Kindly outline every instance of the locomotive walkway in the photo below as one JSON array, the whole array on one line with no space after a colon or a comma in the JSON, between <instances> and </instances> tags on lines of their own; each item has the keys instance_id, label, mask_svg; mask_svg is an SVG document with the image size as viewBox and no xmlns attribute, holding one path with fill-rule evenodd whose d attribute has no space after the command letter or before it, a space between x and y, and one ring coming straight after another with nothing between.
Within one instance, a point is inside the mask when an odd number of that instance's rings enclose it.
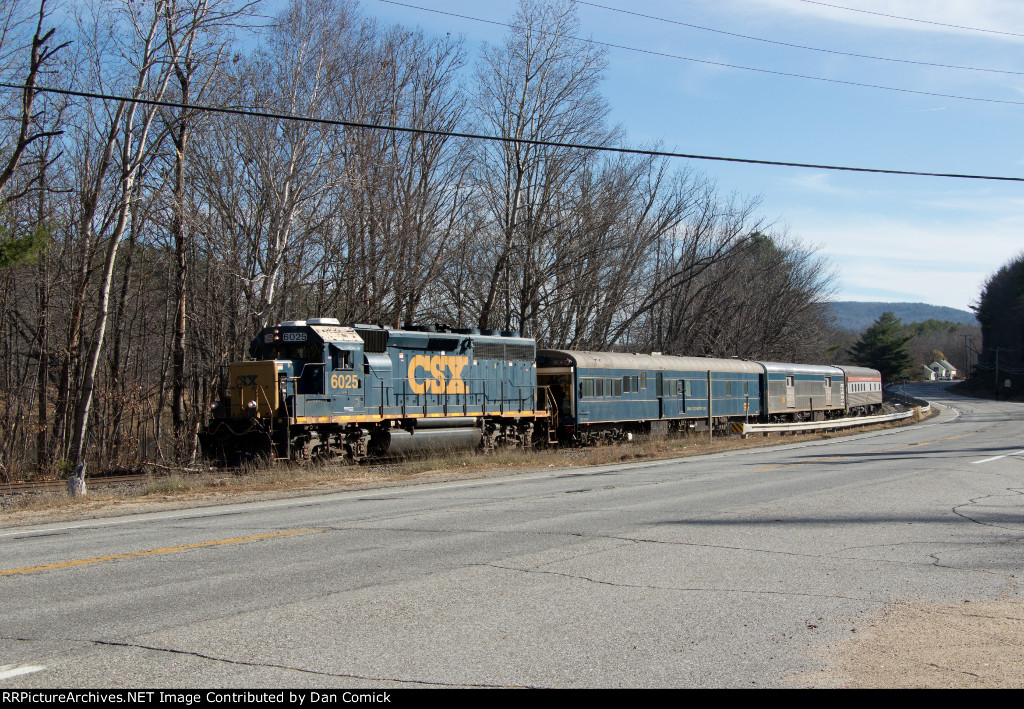
<instances>
[{"instance_id":1,"label":"locomotive walkway","mask_svg":"<svg viewBox=\"0 0 1024 709\"><path fill-rule=\"evenodd\" d=\"M900 429L675 460L527 473L513 476L0 530L1 687L421 687L425 686L656 687L834 686L851 684L974 686L1020 686L1023 673L1005 648L990 652L1002 632L1020 632L1019 548L1023 525L1024 404L960 399L935 388L923 396L950 407L923 424ZM882 637L878 613L898 624L900 608L963 609L964 601L1011 604L998 613L960 613L965 622L991 621L975 654L948 656L956 642L914 646L914 624L901 629L905 653L873 649L859 655L851 641Z\"/></svg>"}]
</instances>

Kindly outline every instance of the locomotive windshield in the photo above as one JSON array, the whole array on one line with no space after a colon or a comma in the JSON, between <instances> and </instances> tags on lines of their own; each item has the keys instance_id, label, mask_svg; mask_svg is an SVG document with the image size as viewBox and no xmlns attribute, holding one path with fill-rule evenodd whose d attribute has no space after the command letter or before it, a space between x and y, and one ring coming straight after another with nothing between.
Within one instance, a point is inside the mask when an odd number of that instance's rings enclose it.
<instances>
[{"instance_id":1,"label":"locomotive windshield","mask_svg":"<svg viewBox=\"0 0 1024 709\"><path fill-rule=\"evenodd\" d=\"M300 343L290 343L277 342L264 345L264 358L278 360L302 360L306 361L319 362L323 361L323 357L321 348L312 344Z\"/></svg>"}]
</instances>

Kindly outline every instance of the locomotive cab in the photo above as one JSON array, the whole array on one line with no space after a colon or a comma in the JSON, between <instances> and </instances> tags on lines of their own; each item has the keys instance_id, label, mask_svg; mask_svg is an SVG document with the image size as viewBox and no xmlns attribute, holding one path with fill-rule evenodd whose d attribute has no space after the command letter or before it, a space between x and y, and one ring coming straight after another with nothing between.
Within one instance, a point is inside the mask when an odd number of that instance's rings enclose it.
<instances>
[{"instance_id":1,"label":"locomotive cab","mask_svg":"<svg viewBox=\"0 0 1024 709\"><path fill-rule=\"evenodd\" d=\"M317 318L304 321L288 321L263 329L252 342L249 352L254 361L236 362L228 366L226 386L229 405L216 407L210 424L199 436L208 457L236 462L247 457L293 457L298 449L306 450L300 456L330 445L330 435L342 432L363 413L363 341L352 327L342 327L334 318ZM316 432L311 426L325 423L329 428Z\"/></svg>"},{"instance_id":2,"label":"locomotive cab","mask_svg":"<svg viewBox=\"0 0 1024 709\"><path fill-rule=\"evenodd\" d=\"M307 419L353 415L363 407L362 365L363 355L363 342L353 328L341 326L334 318L318 318L305 321L288 321L262 331L253 344L253 349L259 351L264 359L278 361L279 386L291 425L308 423Z\"/></svg>"}]
</instances>

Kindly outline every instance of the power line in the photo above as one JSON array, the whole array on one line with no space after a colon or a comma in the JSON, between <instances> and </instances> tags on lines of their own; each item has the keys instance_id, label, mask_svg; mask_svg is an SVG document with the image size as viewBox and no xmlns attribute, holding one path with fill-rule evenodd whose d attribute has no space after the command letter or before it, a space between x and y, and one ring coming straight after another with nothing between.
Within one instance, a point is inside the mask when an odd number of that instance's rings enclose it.
<instances>
[{"instance_id":1,"label":"power line","mask_svg":"<svg viewBox=\"0 0 1024 709\"><path fill-rule=\"evenodd\" d=\"M707 60L627 46L587 38L565 36L575 41L616 49L719 67L829 83L933 97L980 102L1011 105L1024 105L1024 101L1016 101L947 94L836 79L792 73ZM517 29L514 25L410 4L393 0L378 0L384 3L417 10L504 27L513 30Z\"/></svg>"},{"instance_id":2,"label":"power line","mask_svg":"<svg viewBox=\"0 0 1024 709\"><path fill-rule=\"evenodd\" d=\"M900 20L956 29L1007 36L1018 37L1024 37L1024 34L988 29L964 26L901 16L855 8L823 2L816 0L799 0L805 3L853 12Z\"/></svg>"},{"instance_id":3,"label":"power line","mask_svg":"<svg viewBox=\"0 0 1024 709\"><path fill-rule=\"evenodd\" d=\"M856 167L692 154L669 151L572 143L450 131L324 118L237 108L211 106L156 99L136 98L116 95L36 86L34 91L68 96L178 108L215 113L329 125L358 129L379 130L506 143L658 157L675 158L760 165L863 173L1011 182L1024 182L1024 177L1013 177ZM0 87L23 91L26 87L14 84L0 83Z\"/></svg>"},{"instance_id":4,"label":"power line","mask_svg":"<svg viewBox=\"0 0 1024 709\"><path fill-rule=\"evenodd\" d=\"M930 67L1024 76L1024 72L1007 70L956 65L863 54L797 44L737 33L727 31L684 22L668 18L631 11L582 0L574 0L578 4L642 18L737 38L749 40L791 48L849 57Z\"/></svg>"}]
</instances>

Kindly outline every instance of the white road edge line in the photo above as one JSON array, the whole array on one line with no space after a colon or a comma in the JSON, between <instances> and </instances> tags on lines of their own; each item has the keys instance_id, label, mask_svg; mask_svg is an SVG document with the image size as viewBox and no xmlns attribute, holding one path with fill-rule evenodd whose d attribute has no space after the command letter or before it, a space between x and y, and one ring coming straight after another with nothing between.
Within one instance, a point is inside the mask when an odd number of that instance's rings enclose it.
<instances>
[{"instance_id":1,"label":"white road edge line","mask_svg":"<svg viewBox=\"0 0 1024 709\"><path fill-rule=\"evenodd\" d=\"M41 666L27 665L23 666L3 665L0 668L0 680L8 679L22 675L34 673L46 669L45 666Z\"/></svg>"},{"instance_id":2,"label":"white road edge line","mask_svg":"<svg viewBox=\"0 0 1024 709\"><path fill-rule=\"evenodd\" d=\"M1013 452L985 459L976 461L972 461L972 464L981 464L993 461L1004 458L1022 454L1024 450L1022 450Z\"/></svg>"}]
</instances>

